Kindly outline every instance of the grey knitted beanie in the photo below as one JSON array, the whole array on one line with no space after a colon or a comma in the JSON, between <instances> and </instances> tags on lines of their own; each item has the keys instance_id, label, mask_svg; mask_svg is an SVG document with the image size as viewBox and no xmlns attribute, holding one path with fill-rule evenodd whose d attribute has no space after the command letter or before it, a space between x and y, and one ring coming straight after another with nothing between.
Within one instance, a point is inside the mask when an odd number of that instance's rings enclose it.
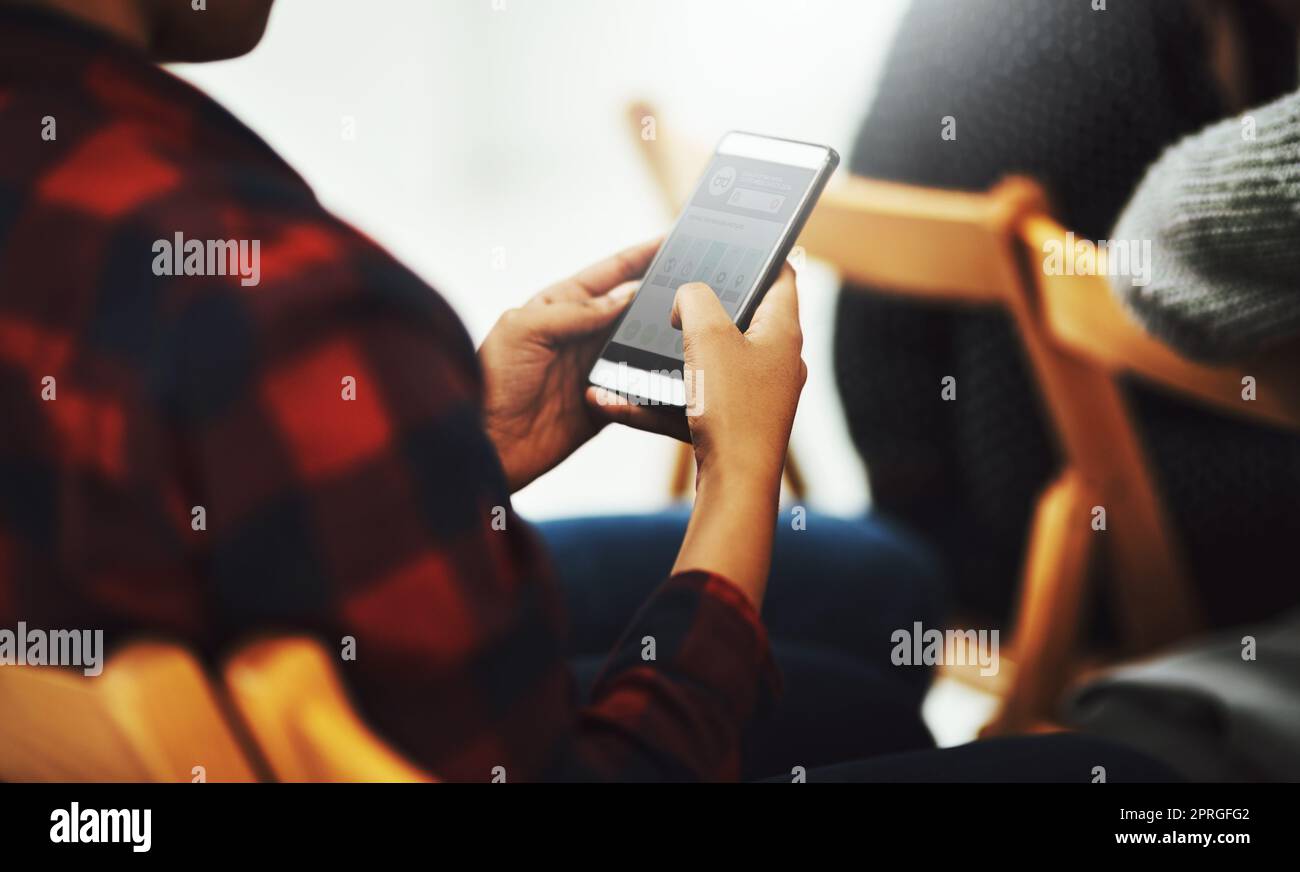
<instances>
[{"instance_id":1,"label":"grey knitted beanie","mask_svg":"<svg viewBox=\"0 0 1300 872\"><path fill-rule=\"evenodd\" d=\"M1188 355L1210 360L1234 358L1300 333L1300 96L1299 92L1210 127L1170 147L1148 173L1122 215L1112 236L1115 241L1152 241L1150 281L1142 287L1123 276L1111 279L1114 289L1149 330Z\"/></svg>"}]
</instances>

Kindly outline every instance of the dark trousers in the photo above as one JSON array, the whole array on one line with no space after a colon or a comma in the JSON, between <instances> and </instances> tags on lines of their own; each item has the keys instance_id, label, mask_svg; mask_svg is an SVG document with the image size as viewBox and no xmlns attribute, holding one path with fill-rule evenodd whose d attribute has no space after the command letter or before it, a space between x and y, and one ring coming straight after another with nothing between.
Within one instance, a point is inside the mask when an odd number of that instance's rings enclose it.
<instances>
[{"instance_id":1,"label":"dark trousers","mask_svg":"<svg viewBox=\"0 0 1300 872\"><path fill-rule=\"evenodd\" d=\"M890 634L919 620L929 627L942 627L942 588L934 562L916 541L878 518L850 521L809 514L805 529L795 530L784 512L775 539L772 569L763 614L785 689L778 708L749 731L744 754L744 777L752 779L864 757L934 747L920 716L920 705L931 678L928 669L892 666ZM585 690L591 686L606 656L638 607L671 570L688 519L685 510L643 516L602 517L554 521L538 525L552 552L572 624L572 661Z\"/></svg>"},{"instance_id":2,"label":"dark trousers","mask_svg":"<svg viewBox=\"0 0 1300 872\"><path fill-rule=\"evenodd\" d=\"M943 592L935 565L919 542L878 518L849 521L809 515L805 530L793 530L786 514L776 534L771 577L763 612L785 689L776 711L752 728L745 742L743 778L784 782L801 776L810 782L902 782L1094 781L1101 769L1107 782L1175 780L1172 772L1142 755L1107 742L1070 734L1001 739L936 751L919 711L931 675L925 668L893 666L890 657L892 631L920 622L927 627L943 626ZM588 691L609 651L640 604L668 574L685 531L685 511L648 515L560 520L538 525L554 557L572 623L572 660L584 693Z\"/></svg>"}]
</instances>

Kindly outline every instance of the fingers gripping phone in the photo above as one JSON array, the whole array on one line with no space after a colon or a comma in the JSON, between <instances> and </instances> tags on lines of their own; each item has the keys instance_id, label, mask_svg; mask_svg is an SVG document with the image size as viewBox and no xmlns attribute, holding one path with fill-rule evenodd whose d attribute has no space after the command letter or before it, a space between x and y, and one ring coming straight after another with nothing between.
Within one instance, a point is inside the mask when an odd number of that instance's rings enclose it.
<instances>
[{"instance_id":1,"label":"fingers gripping phone","mask_svg":"<svg viewBox=\"0 0 1300 872\"><path fill-rule=\"evenodd\" d=\"M742 332L768 289L777 277L817 199L839 162L839 155L829 147L732 131L724 136L695 191L654 258L634 298L615 325L610 338L590 374L589 381L640 402L686 407L687 400L683 372L683 334L669 323L677 287L688 282L704 282L710 286Z\"/></svg>"}]
</instances>

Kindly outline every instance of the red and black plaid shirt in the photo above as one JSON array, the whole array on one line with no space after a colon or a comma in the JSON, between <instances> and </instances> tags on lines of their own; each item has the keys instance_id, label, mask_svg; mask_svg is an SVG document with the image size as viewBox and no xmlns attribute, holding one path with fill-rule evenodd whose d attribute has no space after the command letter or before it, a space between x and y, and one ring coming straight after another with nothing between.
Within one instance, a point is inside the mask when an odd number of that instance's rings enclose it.
<instances>
[{"instance_id":1,"label":"red and black plaid shirt","mask_svg":"<svg viewBox=\"0 0 1300 872\"><path fill-rule=\"evenodd\" d=\"M743 595L726 580L695 572L670 579L633 620L587 706L575 699L557 593L534 535L512 513L501 466L481 425L481 380L472 343L446 303L384 251L322 209L305 183L255 135L202 94L103 36L51 17L3 10L0 21L0 626L103 629L111 646L145 634L180 638L215 659L254 634L307 631L333 648L354 637L357 659L339 661L360 707L380 732L442 778L483 781L503 765L510 780L545 778L641 779L735 777L740 731L774 684L765 632ZM244 287L239 276L155 275L155 241L259 240L260 284ZM657 660L641 659L644 636L656 638ZM508 513L505 531L493 529L494 507ZM194 530L195 506L203 508L207 529Z\"/></svg>"}]
</instances>

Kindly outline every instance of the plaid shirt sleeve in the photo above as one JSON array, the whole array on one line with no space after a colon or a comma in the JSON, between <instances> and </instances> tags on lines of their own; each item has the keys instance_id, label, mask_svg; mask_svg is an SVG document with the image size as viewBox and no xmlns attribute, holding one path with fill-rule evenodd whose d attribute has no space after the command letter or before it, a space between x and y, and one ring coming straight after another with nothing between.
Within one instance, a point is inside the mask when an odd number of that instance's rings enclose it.
<instances>
[{"instance_id":1,"label":"plaid shirt sleeve","mask_svg":"<svg viewBox=\"0 0 1300 872\"><path fill-rule=\"evenodd\" d=\"M356 658L341 664L362 707L382 731L444 778L487 781L498 765L512 778L719 779L737 775L740 731L774 685L764 630L744 596L726 580L698 572L670 578L632 622L586 707L575 704L555 588L533 534L512 512L499 461L481 425L478 374L471 345L445 304L385 255L344 229L314 224L276 228L263 243L262 286L250 292L221 289L194 298L179 319L174 404L182 410L196 502L205 502L209 524L202 557L226 634L304 625L334 645L355 638ZM654 639L655 660L641 659L648 639Z\"/></svg>"}]
</instances>

